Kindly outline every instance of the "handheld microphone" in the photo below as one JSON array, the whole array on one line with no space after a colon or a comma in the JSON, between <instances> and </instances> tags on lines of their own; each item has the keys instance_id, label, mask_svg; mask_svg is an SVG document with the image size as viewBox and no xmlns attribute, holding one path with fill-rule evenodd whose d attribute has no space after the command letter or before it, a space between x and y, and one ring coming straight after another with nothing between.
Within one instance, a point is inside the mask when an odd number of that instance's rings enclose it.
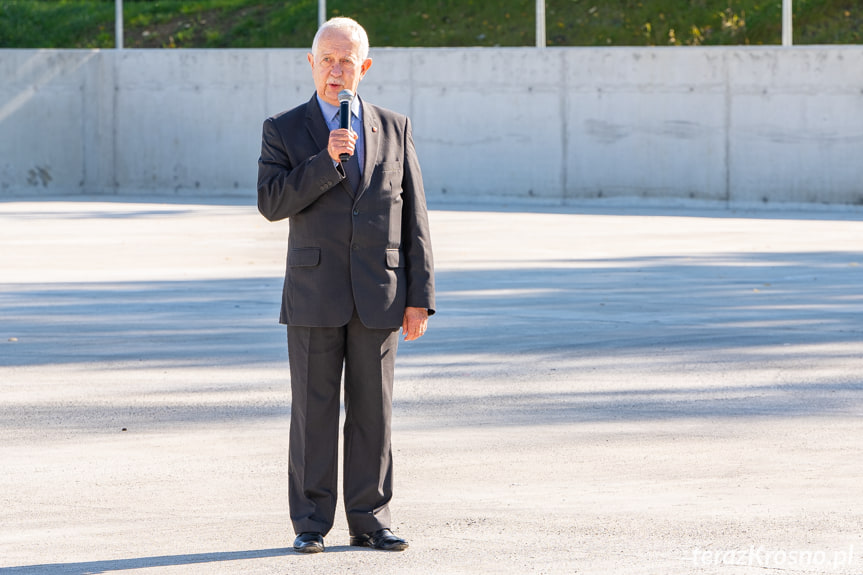
<instances>
[{"instance_id":1,"label":"handheld microphone","mask_svg":"<svg viewBox=\"0 0 863 575\"><path fill-rule=\"evenodd\" d=\"M354 95L351 90L345 89L338 93L338 99L340 106L340 129L350 129L351 119L351 112L350 108ZM340 160L343 162L349 161L350 155L343 152L340 156Z\"/></svg>"}]
</instances>

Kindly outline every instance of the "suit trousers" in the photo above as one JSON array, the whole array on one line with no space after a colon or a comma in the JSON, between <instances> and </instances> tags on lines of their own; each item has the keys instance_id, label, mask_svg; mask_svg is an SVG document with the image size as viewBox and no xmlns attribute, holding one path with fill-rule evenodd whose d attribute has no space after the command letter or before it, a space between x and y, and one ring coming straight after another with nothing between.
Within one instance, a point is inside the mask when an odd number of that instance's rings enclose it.
<instances>
[{"instance_id":1,"label":"suit trousers","mask_svg":"<svg viewBox=\"0 0 863 575\"><path fill-rule=\"evenodd\" d=\"M337 501L340 394L343 367L345 412L343 458L343 492L347 522L352 536L390 527L389 503L392 497L391 419L394 366L398 343L398 329L371 329L364 326L355 312L347 326L331 328L288 326L288 346L292 397L289 448L289 500L291 520L296 533L311 532L328 533L333 525Z\"/></svg>"}]
</instances>

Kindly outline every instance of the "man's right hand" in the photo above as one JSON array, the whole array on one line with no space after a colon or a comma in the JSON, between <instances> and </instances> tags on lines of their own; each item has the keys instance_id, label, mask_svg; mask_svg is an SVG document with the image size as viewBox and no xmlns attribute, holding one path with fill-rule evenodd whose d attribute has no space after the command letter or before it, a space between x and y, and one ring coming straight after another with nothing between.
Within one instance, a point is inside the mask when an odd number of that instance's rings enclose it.
<instances>
[{"instance_id":1,"label":"man's right hand","mask_svg":"<svg viewBox=\"0 0 863 575\"><path fill-rule=\"evenodd\" d=\"M348 129L340 128L330 132L327 150L331 158L336 162L340 162L340 155L344 153L350 155L354 154L356 142L358 137L356 133Z\"/></svg>"}]
</instances>

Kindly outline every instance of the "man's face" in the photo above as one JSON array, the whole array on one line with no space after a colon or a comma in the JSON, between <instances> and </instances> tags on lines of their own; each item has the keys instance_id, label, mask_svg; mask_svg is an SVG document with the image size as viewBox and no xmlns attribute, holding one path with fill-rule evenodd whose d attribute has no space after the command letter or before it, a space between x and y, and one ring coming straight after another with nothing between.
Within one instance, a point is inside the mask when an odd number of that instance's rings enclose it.
<instances>
[{"instance_id":1,"label":"man's face","mask_svg":"<svg viewBox=\"0 0 863 575\"><path fill-rule=\"evenodd\" d=\"M371 58L361 62L358 55L359 51L358 44L348 32L336 29L326 31L319 39L316 54L308 54L308 59L312 69L315 86L318 94L325 102L338 106L338 94L341 90L350 89L355 95L359 83L371 65Z\"/></svg>"}]
</instances>

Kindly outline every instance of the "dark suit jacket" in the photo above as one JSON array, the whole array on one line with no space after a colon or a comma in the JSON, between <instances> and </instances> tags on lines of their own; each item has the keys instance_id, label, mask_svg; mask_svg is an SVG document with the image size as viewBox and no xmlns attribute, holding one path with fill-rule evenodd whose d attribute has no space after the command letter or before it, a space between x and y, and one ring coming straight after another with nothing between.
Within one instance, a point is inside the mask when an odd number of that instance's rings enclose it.
<instances>
[{"instance_id":1,"label":"dark suit jacket","mask_svg":"<svg viewBox=\"0 0 863 575\"><path fill-rule=\"evenodd\" d=\"M355 305L360 319L369 328L399 328L406 306L425 308L434 313L433 261L422 178L407 117L362 101L365 156L362 182L354 195L341 165L335 166L327 151L329 131L315 96L308 103L265 120L257 184L259 210L270 222L290 217L287 263L280 322L293 326L336 327L349 323Z\"/></svg>"}]
</instances>

